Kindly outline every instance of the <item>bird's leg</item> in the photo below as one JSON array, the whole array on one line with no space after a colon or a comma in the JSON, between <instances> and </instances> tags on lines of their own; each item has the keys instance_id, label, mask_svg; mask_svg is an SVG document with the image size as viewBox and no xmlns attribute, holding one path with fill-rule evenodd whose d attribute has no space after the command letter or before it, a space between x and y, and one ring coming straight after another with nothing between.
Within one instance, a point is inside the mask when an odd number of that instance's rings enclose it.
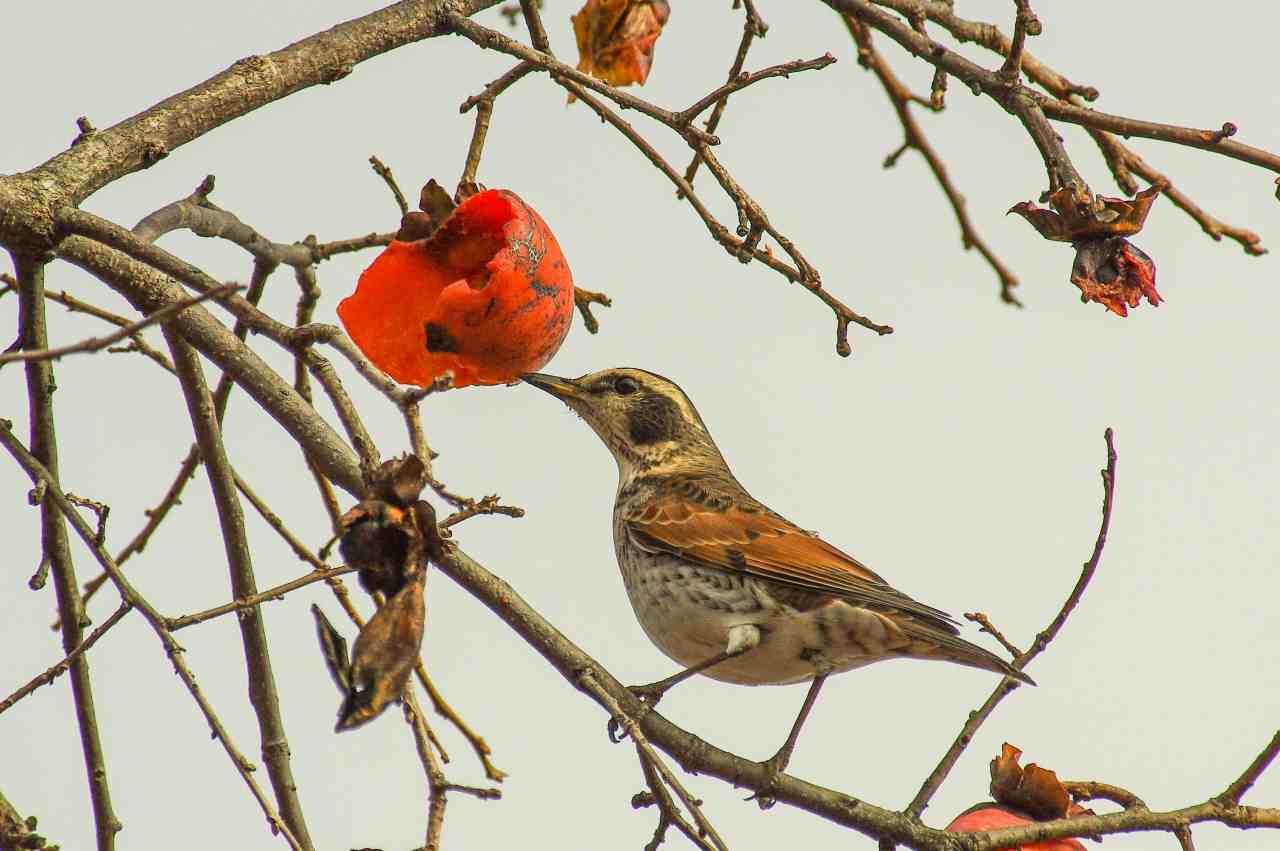
<instances>
[{"instance_id":1,"label":"bird's leg","mask_svg":"<svg viewBox=\"0 0 1280 851\"><path fill-rule=\"evenodd\" d=\"M741 624L730 628L727 640L726 649L712 657L662 680L645 685L629 687L629 691L652 708L671 687L705 670L757 647L761 639L761 630L753 624Z\"/></svg>"},{"instance_id":2,"label":"bird's leg","mask_svg":"<svg viewBox=\"0 0 1280 851\"><path fill-rule=\"evenodd\" d=\"M712 657L662 680L645 685L628 687L629 691L650 708L656 705L666 692L675 685L699 673L725 661L740 655L758 646L762 636L759 628L751 623L733 626L729 631L726 649ZM619 733L619 725L616 719L610 719L608 726L608 733L610 740L616 743L625 738L625 733Z\"/></svg>"},{"instance_id":3,"label":"bird's leg","mask_svg":"<svg viewBox=\"0 0 1280 851\"><path fill-rule=\"evenodd\" d=\"M629 691L648 706L653 707L671 687L709 668L737 655L744 651L732 652L724 651L707 660L690 667L662 680L644 685L627 687Z\"/></svg>"},{"instance_id":4,"label":"bird's leg","mask_svg":"<svg viewBox=\"0 0 1280 851\"><path fill-rule=\"evenodd\" d=\"M773 756L761 764L765 772L765 779L756 794L752 795L750 799L758 800L762 810L772 806L773 799L770 794L780 774L784 771L788 764L802 728L815 703L820 690L828 674L822 673L815 676L809 688L799 713L784 744Z\"/></svg>"}]
</instances>

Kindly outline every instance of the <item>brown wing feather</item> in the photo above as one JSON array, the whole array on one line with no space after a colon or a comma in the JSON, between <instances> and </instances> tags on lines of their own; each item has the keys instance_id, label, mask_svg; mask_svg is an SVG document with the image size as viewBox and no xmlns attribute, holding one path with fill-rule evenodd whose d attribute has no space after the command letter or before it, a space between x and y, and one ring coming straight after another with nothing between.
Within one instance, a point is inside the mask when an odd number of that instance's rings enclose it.
<instances>
[{"instance_id":1,"label":"brown wing feather","mask_svg":"<svg viewBox=\"0 0 1280 851\"><path fill-rule=\"evenodd\" d=\"M851 556L761 506L719 508L703 506L680 497L648 501L624 517L633 540L646 549L668 552L705 565L749 574L810 591L842 597L869 608L906 613L935 628L955 634L954 621L946 613L918 602L891 587L878 575Z\"/></svg>"}]
</instances>

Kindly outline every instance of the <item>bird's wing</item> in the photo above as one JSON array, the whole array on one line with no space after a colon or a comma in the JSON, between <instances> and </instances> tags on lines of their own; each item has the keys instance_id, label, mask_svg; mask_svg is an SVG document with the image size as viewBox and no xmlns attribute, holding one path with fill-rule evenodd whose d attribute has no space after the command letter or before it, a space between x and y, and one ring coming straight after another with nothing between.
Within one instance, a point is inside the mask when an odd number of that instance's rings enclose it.
<instances>
[{"instance_id":1,"label":"bird's wing","mask_svg":"<svg viewBox=\"0 0 1280 851\"><path fill-rule=\"evenodd\" d=\"M851 556L766 509L756 506L707 507L676 496L646 502L623 514L628 531L637 545L650 551L670 553L700 564L745 573L808 591L840 597L874 610L903 612L944 632L957 633L953 619L946 613L915 600L891 587L878 575Z\"/></svg>"}]
</instances>

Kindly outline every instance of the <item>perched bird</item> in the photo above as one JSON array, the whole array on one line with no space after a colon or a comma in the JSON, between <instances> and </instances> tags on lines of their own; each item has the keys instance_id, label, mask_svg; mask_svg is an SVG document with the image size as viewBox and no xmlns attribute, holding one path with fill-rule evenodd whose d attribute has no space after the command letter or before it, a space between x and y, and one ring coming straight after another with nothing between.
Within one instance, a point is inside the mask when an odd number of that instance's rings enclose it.
<instances>
[{"instance_id":1,"label":"perched bird","mask_svg":"<svg viewBox=\"0 0 1280 851\"><path fill-rule=\"evenodd\" d=\"M896 590L859 561L780 516L750 495L736 480L692 402L675 383L651 372L619 367L571 379L536 373L523 376L526 382L562 400L592 428L613 453L620 474L613 517L615 549L627 593L642 628L656 646L686 670L632 691L652 706L672 686L698 673L726 682L753 685L813 682L785 744L764 764L766 790L786 766L804 722L827 676L891 658L937 659L990 671L1033 685L1032 680L989 651L960 638L953 618Z\"/></svg>"}]
</instances>

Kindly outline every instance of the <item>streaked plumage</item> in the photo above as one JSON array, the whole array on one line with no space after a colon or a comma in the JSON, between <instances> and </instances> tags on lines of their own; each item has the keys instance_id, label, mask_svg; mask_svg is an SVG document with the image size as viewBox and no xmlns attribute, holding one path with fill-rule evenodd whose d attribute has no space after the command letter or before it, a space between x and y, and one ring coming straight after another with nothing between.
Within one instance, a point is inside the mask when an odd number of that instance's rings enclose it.
<instances>
[{"instance_id":1,"label":"streaked plumage","mask_svg":"<svg viewBox=\"0 0 1280 851\"><path fill-rule=\"evenodd\" d=\"M689 398L669 379L638 369L610 369L572 380L534 374L524 380L560 398L592 427L614 454L620 474L613 519L616 554L632 606L645 633L669 657L690 669L726 657L699 672L718 680L753 685L792 683L816 679L805 712L824 676L890 658L940 659L1031 681L994 654L959 637L955 621L945 613L905 595L854 558L768 509L738 484ZM647 687L654 700L683 674ZM804 712L791 737L773 762L784 765Z\"/></svg>"}]
</instances>

